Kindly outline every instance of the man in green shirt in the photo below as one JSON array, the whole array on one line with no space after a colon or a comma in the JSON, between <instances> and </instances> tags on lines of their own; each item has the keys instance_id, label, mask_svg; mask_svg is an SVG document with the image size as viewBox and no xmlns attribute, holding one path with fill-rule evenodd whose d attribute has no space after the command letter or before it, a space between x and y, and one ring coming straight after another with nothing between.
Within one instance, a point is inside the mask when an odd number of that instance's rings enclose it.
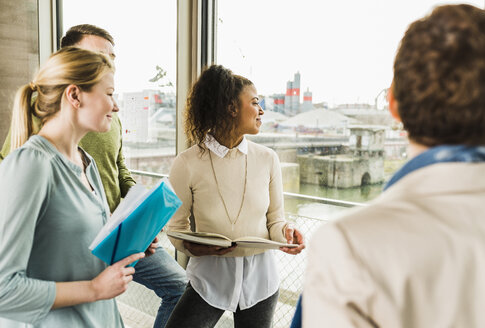
<instances>
[{"instance_id":1,"label":"man in green shirt","mask_svg":"<svg viewBox=\"0 0 485 328\"><path fill-rule=\"evenodd\" d=\"M110 131L103 133L90 132L83 138L79 144L83 149L93 157L98 167L110 210L112 213L131 187L136 183L125 164L122 148L122 128L118 115L114 112ZM136 272L133 276L133 280L152 290L162 299L162 303L158 311L154 327L164 327L176 303L185 290L186 282L185 272L178 264L163 248L159 246L152 250L153 254L140 260L135 267ZM74 46L104 53L115 59L113 37L105 30L89 24L72 26L61 40L61 47ZM10 152L10 130L0 153L0 163ZM36 134L40 129L42 122L35 116L33 130Z\"/></svg>"}]
</instances>

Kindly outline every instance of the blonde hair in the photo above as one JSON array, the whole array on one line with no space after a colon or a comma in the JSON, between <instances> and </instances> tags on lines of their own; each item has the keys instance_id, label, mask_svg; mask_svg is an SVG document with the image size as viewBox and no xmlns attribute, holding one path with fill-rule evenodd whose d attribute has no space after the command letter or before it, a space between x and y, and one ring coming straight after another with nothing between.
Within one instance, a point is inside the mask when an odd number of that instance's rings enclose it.
<instances>
[{"instance_id":1,"label":"blonde hair","mask_svg":"<svg viewBox=\"0 0 485 328\"><path fill-rule=\"evenodd\" d=\"M100 81L107 72L114 72L114 65L109 57L101 53L73 47L66 47L53 54L41 68L32 82L19 88L16 94L13 109L11 128L11 149L13 150L24 144L33 133L32 115L38 117L43 123L59 111L61 102L65 89L70 85L75 85L84 91L90 91L92 87Z\"/></svg>"}]
</instances>

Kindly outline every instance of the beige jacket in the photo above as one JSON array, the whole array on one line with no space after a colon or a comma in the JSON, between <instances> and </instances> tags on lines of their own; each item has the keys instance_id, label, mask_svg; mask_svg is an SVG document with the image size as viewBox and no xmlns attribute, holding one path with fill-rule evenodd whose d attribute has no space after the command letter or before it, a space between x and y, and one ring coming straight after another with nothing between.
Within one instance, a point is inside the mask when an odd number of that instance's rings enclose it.
<instances>
[{"instance_id":1,"label":"beige jacket","mask_svg":"<svg viewBox=\"0 0 485 328\"><path fill-rule=\"evenodd\" d=\"M323 226L314 234L310 243L303 296L303 327L387 327L439 328L450 327L485 327L485 164L461 163L442 163L426 167L410 173L391 187L367 207L351 210L343 217Z\"/></svg>"}]
</instances>

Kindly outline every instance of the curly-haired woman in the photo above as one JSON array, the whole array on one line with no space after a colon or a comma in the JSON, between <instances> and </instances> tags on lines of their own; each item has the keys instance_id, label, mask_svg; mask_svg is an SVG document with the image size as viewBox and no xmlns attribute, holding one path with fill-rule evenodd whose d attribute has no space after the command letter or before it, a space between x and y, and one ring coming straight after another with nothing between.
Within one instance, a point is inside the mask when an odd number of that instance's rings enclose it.
<instances>
[{"instance_id":1,"label":"curly-haired woman","mask_svg":"<svg viewBox=\"0 0 485 328\"><path fill-rule=\"evenodd\" d=\"M175 191L184 203L170 221L168 230L190 230L189 218L192 213L197 231L221 233L232 239L250 235L278 241L300 244L297 248L281 248L286 253L297 254L305 247L301 233L285 221L283 203L281 171L277 155L270 149L247 140L243 135L258 133L261 125L261 117L264 113L260 106L256 89L252 82L219 65L213 65L204 71L194 85L188 98L186 108L186 133L194 146L177 156L170 173L170 179ZM187 269L189 284L168 322L167 327L213 327L226 310L233 311L236 327L270 327L278 296L279 281L272 251L234 246L227 248L203 245L171 239L176 248L191 257Z\"/></svg>"}]
</instances>

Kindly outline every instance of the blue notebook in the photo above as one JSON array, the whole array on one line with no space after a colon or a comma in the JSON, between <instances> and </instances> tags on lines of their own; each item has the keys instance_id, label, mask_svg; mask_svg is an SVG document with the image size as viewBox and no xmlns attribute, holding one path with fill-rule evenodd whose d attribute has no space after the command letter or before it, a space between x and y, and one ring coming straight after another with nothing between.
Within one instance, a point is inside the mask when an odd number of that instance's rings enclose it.
<instances>
[{"instance_id":1,"label":"blue notebook","mask_svg":"<svg viewBox=\"0 0 485 328\"><path fill-rule=\"evenodd\" d=\"M136 185L130 189L130 191L113 215L111 219L103 228L90 246L92 253L106 263L110 265L134 253L144 252L180 206L182 203L168 184L168 181L162 181L149 191L140 185ZM137 262L133 262L130 266L134 266ZM121 205L125 202L124 206Z\"/></svg>"}]
</instances>

